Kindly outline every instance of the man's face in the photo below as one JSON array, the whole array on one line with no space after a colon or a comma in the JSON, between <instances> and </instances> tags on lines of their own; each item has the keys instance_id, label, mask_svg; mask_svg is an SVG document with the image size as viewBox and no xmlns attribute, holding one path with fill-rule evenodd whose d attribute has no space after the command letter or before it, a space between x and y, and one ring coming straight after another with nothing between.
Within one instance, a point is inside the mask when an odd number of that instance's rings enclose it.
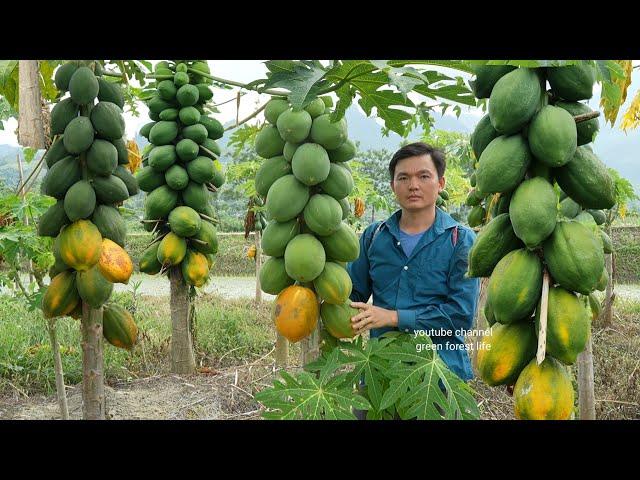
<instances>
[{"instance_id":1,"label":"man's face","mask_svg":"<svg viewBox=\"0 0 640 480\"><path fill-rule=\"evenodd\" d=\"M401 207L406 210L419 210L431 207L437 202L438 193L445 187L445 180L444 176L439 179L436 168L430 155L429 154L410 157L401 160L396 164L394 177L391 183L391 187L394 192Z\"/></svg>"}]
</instances>

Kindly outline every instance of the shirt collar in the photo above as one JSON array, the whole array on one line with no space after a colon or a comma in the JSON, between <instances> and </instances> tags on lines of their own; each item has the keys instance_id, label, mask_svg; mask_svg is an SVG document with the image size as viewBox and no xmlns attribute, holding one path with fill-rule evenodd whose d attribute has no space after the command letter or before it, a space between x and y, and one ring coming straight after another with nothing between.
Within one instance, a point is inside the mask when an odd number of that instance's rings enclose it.
<instances>
[{"instance_id":1,"label":"shirt collar","mask_svg":"<svg viewBox=\"0 0 640 480\"><path fill-rule=\"evenodd\" d=\"M435 234L438 235L442 234L446 230L455 227L458 223L449 214L436 207L436 217L434 223L427 231L433 229ZM403 210L399 209L392 214L385 222L389 230L394 236L399 237L400 233L399 221Z\"/></svg>"}]
</instances>

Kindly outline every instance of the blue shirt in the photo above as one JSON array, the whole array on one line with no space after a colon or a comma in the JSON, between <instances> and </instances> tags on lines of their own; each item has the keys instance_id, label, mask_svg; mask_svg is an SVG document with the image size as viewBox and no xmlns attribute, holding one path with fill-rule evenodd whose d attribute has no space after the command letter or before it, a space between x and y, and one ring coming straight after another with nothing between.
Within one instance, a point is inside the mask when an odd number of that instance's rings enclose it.
<instances>
[{"instance_id":1,"label":"blue shirt","mask_svg":"<svg viewBox=\"0 0 640 480\"><path fill-rule=\"evenodd\" d=\"M399 224L401 210L397 211L387 219L372 242L370 242L378 222L367 227L360 238L360 257L347 266L353 285L351 300L365 302L373 295L373 305L398 312L398 328L388 327L370 330L371 337L376 337L387 331L398 330L411 334L425 331L437 347L437 351L449 368L465 381L474 377L470 361L464 345L465 331L472 328L479 290L479 279L466 277L468 266L468 254L476 234L470 229L459 224L448 214L437 208L433 225L419 239L409 256L403 250ZM454 248L452 237L454 226L458 226L458 238Z\"/></svg>"},{"instance_id":2,"label":"blue shirt","mask_svg":"<svg viewBox=\"0 0 640 480\"><path fill-rule=\"evenodd\" d=\"M415 234L410 234L400 229L399 231L400 235L400 240L401 246L406 256L409 257L422 236L426 230L419 232Z\"/></svg>"}]
</instances>

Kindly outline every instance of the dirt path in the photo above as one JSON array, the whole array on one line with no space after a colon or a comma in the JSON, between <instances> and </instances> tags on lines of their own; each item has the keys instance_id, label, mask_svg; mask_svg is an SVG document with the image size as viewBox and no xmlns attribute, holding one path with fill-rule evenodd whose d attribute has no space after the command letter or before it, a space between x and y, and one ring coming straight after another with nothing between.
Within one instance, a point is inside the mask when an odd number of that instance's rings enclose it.
<instances>
[{"instance_id":1,"label":"dirt path","mask_svg":"<svg viewBox=\"0 0 640 480\"><path fill-rule=\"evenodd\" d=\"M204 292L216 294L228 299L247 298L255 298L255 277L212 277L208 284L203 288ZM127 291L132 291L136 283L140 282L138 289L139 294L150 296L169 296L169 283L166 277L152 276L134 272L128 284L115 284L114 290L118 292ZM273 300L275 296L263 292L261 297L265 300ZM5 287L0 287L0 294L7 293L10 291ZM27 275L21 275L24 282L28 284L29 280Z\"/></svg>"},{"instance_id":2,"label":"dirt path","mask_svg":"<svg viewBox=\"0 0 640 480\"><path fill-rule=\"evenodd\" d=\"M251 298L255 297L255 277L212 277L207 285L202 289L207 293L213 293L228 299L234 299L246 297ZM121 284L115 284L115 291L132 291L136 283L140 282L138 289L138 293L151 296L169 296L169 283L165 277L151 277L145 274L135 273L131 278L127 285ZM263 292L262 296L264 300L270 300L276 297Z\"/></svg>"},{"instance_id":3,"label":"dirt path","mask_svg":"<svg viewBox=\"0 0 640 480\"><path fill-rule=\"evenodd\" d=\"M107 419L116 420L120 419L179 420L248 419L259 419L261 412L251 393L254 386L270 380L272 369L268 364L258 365L253 364L218 370L204 369L199 374L186 376L168 374L105 385ZM39 395L27 398L16 395L12 397L0 398L0 419L27 420L51 420L60 419L59 409L55 395L49 396ZM82 398L81 385L68 386L68 402L70 419L82 419Z\"/></svg>"},{"instance_id":4,"label":"dirt path","mask_svg":"<svg viewBox=\"0 0 640 480\"><path fill-rule=\"evenodd\" d=\"M207 293L211 293L216 294L228 299L247 298L255 298L255 278L244 276L242 277L212 277L208 284L202 289ZM139 294L151 296L169 296L169 283L165 277L149 276L145 274L135 273L131 278L127 285L121 284L115 284L115 292L132 291L136 283L140 282L138 289ZM621 284L616 284L615 291L617 296L626 299L640 302L640 284L633 284L629 285ZM263 292L262 296L264 300L273 300L275 296ZM7 289L0 287L0 295ZM28 276L24 276L24 280L28 283Z\"/></svg>"}]
</instances>

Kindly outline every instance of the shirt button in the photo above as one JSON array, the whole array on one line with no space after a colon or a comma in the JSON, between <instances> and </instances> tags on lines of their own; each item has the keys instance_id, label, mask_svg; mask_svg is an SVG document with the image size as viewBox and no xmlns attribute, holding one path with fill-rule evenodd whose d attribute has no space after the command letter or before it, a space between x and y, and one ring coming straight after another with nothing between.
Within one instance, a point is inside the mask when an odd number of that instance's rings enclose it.
<instances>
[{"instance_id":1,"label":"shirt button","mask_svg":"<svg viewBox=\"0 0 640 480\"><path fill-rule=\"evenodd\" d=\"M401 244L398 240L397 245L399 246Z\"/></svg>"},{"instance_id":2,"label":"shirt button","mask_svg":"<svg viewBox=\"0 0 640 480\"><path fill-rule=\"evenodd\" d=\"M405 271L408 270L408 266L404 266L404 269Z\"/></svg>"}]
</instances>

